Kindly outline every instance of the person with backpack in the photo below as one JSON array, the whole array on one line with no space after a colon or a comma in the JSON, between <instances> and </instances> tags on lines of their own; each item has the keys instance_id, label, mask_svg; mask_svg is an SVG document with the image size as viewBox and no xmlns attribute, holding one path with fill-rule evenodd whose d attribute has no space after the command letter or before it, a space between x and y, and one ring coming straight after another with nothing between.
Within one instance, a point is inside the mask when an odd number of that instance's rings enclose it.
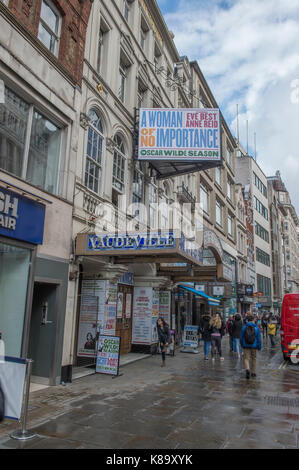
<instances>
[{"instance_id":1,"label":"person with backpack","mask_svg":"<svg viewBox=\"0 0 299 470\"><path fill-rule=\"evenodd\" d=\"M168 325L163 318L159 317L157 321L157 331L161 350L162 358L162 363L161 367L165 367L166 365L166 350L169 344L171 344L172 339L171 338L171 334L170 329Z\"/></svg>"},{"instance_id":2,"label":"person with backpack","mask_svg":"<svg viewBox=\"0 0 299 470\"><path fill-rule=\"evenodd\" d=\"M230 352L233 352L233 342L232 329L234 317L235 316L231 315L230 316L226 323L226 334L230 335L229 336L230 348Z\"/></svg>"},{"instance_id":3,"label":"person with backpack","mask_svg":"<svg viewBox=\"0 0 299 470\"><path fill-rule=\"evenodd\" d=\"M200 332L202 336L202 338L204 342L204 354L205 358L203 359L207 360L209 359L209 355L211 343L211 330L210 323L211 317L209 313L204 313L200 320Z\"/></svg>"},{"instance_id":4,"label":"person with backpack","mask_svg":"<svg viewBox=\"0 0 299 470\"><path fill-rule=\"evenodd\" d=\"M242 327L240 335L240 341L245 353L245 360L244 358L246 373L246 378L249 379L251 372L251 377L256 377L256 354L257 350L261 351L261 333L259 328L254 322L253 316L250 312L247 316L247 322ZM250 361L252 362L251 367L250 366Z\"/></svg>"},{"instance_id":5,"label":"person with backpack","mask_svg":"<svg viewBox=\"0 0 299 470\"><path fill-rule=\"evenodd\" d=\"M274 316L271 315L268 322L268 327L267 332L271 342L271 347L275 347L275 344L274 337L276 333L277 326L277 322Z\"/></svg>"},{"instance_id":6,"label":"person with backpack","mask_svg":"<svg viewBox=\"0 0 299 470\"><path fill-rule=\"evenodd\" d=\"M240 340L240 335L243 323L242 320L241 315L237 313L236 315L235 313L234 319L232 325L232 330L233 346L233 350L238 356L240 359L240 350L239 346Z\"/></svg>"},{"instance_id":7,"label":"person with backpack","mask_svg":"<svg viewBox=\"0 0 299 470\"><path fill-rule=\"evenodd\" d=\"M225 325L219 313L215 313L217 314L211 318L210 322L211 332L211 339L212 347L211 351L212 357L212 361L216 360L215 359L215 354L216 346L220 357L220 359L222 361L225 359L222 355L222 351L221 344L222 338L225 334Z\"/></svg>"}]
</instances>

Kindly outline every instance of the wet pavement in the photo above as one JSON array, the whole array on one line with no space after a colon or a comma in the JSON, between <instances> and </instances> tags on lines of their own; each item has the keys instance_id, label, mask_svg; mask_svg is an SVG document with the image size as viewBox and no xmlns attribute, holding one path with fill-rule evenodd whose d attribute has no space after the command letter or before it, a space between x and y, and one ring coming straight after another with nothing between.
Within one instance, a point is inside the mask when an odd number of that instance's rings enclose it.
<instances>
[{"instance_id":1,"label":"wet pavement","mask_svg":"<svg viewBox=\"0 0 299 470\"><path fill-rule=\"evenodd\" d=\"M175 357L167 357L167 368L160 368L161 356L153 356L121 368L122 376L113 379L109 376L93 375L79 379L66 386L51 387L31 394L28 421L28 428L37 432L37 437L24 443L8 438L10 432L17 427L15 422L6 421L0 425L0 449L22 448L35 449L225 449L299 449L299 365L291 365L283 361L279 343L274 349L266 344L262 352L258 354L257 377L247 380L245 376L243 361L229 352L228 339L224 337L223 344L225 361L204 361L201 347L200 354L184 354L177 351Z\"/></svg>"}]
</instances>

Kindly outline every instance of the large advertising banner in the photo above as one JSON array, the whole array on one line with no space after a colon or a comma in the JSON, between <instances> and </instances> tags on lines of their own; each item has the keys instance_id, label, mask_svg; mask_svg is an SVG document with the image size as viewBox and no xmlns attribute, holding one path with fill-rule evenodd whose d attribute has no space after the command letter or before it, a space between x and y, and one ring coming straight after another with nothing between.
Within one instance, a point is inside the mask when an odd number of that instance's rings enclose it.
<instances>
[{"instance_id":1,"label":"large advertising banner","mask_svg":"<svg viewBox=\"0 0 299 470\"><path fill-rule=\"evenodd\" d=\"M208 161L221 162L221 135L220 114L219 109L210 108L180 109L160 109L156 108L150 109L140 108L138 160L194 161L204 162Z\"/></svg>"},{"instance_id":2,"label":"large advertising banner","mask_svg":"<svg viewBox=\"0 0 299 470\"><path fill-rule=\"evenodd\" d=\"M148 345L152 344L153 316L153 289L150 287L135 287L134 291L133 304L133 317L132 340L132 344L143 344Z\"/></svg>"},{"instance_id":3,"label":"large advertising banner","mask_svg":"<svg viewBox=\"0 0 299 470\"><path fill-rule=\"evenodd\" d=\"M120 346L120 337L110 336L105 336L103 335L98 338L97 354L96 373L102 373L112 375L118 375L119 368Z\"/></svg>"}]
</instances>

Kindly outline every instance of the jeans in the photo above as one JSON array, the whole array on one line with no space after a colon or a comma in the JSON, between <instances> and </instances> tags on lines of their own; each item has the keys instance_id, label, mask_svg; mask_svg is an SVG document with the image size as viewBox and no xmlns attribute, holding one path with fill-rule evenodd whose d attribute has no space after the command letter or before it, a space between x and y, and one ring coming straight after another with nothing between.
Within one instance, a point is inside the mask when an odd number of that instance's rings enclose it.
<instances>
[{"instance_id":1,"label":"jeans","mask_svg":"<svg viewBox=\"0 0 299 470\"><path fill-rule=\"evenodd\" d=\"M206 358L207 356L208 358L210 349L211 341L204 341L204 354Z\"/></svg>"},{"instance_id":2,"label":"jeans","mask_svg":"<svg viewBox=\"0 0 299 470\"><path fill-rule=\"evenodd\" d=\"M162 361L165 361L166 359L166 348L165 343L160 343L161 352L162 356Z\"/></svg>"},{"instance_id":3,"label":"jeans","mask_svg":"<svg viewBox=\"0 0 299 470\"><path fill-rule=\"evenodd\" d=\"M274 335L268 335L270 338L271 342L271 346L275 346Z\"/></svg>"},{"instance_id":4,"label":"jeans","mask_svg":"<svg viewBox=\"0 0 299 470\"><path fill-rule=\"evenodd\" d=\"M238 353L238 355L240 351L239 348L240 341L239 338L233 338L233 348L234 352Z\"/></svg>"},{"instance_id":5,"label":"jeans","mask_svg":"<svg viewBox=\"0 0 299 470\"><path fill-rule=\"evenodd\" d=\"M229 338L230 344L230 350L233 351L233 338L230 334Z\"/></svg>"},{"instance_id":6,"label":"jeans","mask_svg":"<svg viewBox=\"0 0 299 470\"><path fill-rule=\"evenodd\" d=\"M212 348L211 350L212 358L214 358L215 352L215 347L217 347L218 352L220 356L221 357L222 357L221 340L221 336L212 336L211 343L212 341Z\"/></svg>"}]
</instances>

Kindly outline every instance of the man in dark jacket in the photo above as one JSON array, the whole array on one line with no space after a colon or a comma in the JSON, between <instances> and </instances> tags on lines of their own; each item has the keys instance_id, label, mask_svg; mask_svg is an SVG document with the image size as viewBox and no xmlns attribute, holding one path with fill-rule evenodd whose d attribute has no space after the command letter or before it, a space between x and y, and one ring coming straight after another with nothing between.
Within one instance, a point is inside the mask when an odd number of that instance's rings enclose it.
<instances>
[{"instance_id":1,"label":"man in dark jacket","mask_svg":"<svg viewBox=\"0 0 299 470\"><path fill-rule=\"evenodd\" d=\"M209 360L209 356L211 341L211 331L210 322L211 318L209 314L207 313L206 313L201 317L200 322L200 332L202 336L202 338L204 342L204 352L205 360Z\"/></svg>"},{"instance_id":2,"label":"man in dark jacket","mask_svg":"<svg viewBox=\"0 0 299 470\"><path fill-rule=\"evenodd\" d=\"M244 349L245 356L245 360L246 378L249 379L250 377L250 359L252 360L251 375L252 377L256 377L256 351L261 349L261 335L259 327L254 323L252 313L247 316L247 322L243 326L241 330L240 337L241 344Z\"/></svg>"},{"instance_id":3,"label":"man in dark jacket","mask_svg":"<svg viewBox=\"0 0 299 470\"><path fill-rule=\"evenodd\" d=\"M240 336L243 323L240 314L236 314L233 321L232 328L233 347L233 351L240 357L239 343L240 343Z\"/></svg>"}]
</instances>

